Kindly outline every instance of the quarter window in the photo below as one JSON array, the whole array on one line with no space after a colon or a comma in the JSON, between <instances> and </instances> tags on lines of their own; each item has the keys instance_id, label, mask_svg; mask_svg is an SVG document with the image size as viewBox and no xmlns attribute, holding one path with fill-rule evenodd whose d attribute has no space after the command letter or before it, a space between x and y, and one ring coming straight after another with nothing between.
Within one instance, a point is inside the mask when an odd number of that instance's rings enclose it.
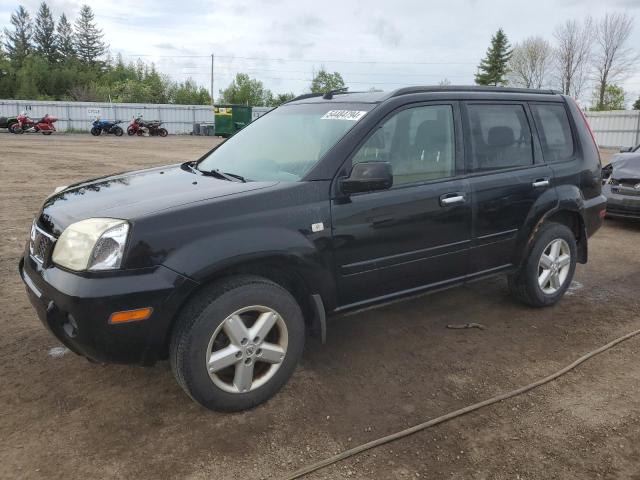
<instances>
[{"instance_id":1,"label":"quarter window","mask_svg":"<svg viewBox=\"0 0 640 480\"><path fill-rule=\"evenodd\" d=\"M569 160L573 157L574 151L574 144L570 126L566 111L563 105L559 104L534 104L530 106L539 134L545 161L549 163L554 163Z\"/></svg>"},{"instance_id":2,"label":"quarter window","mask_svg":"<svg viewBox=\"0 0 640 480\"><path fill-rule=\"evenodd\" d=\"M471 144L474 162L471 168L475 171L487 171L532 165L533 161L532 135L524 108L520 105L493 105L477 104L468 106L471 135Z\"/></svg>"},{"instance_id":3,"label":"quarter window","mask_svg":"<svg viewBox=\"0 0 640 480\"><path fill-rule=\"evenodd\" d=\"M352 163L384 161L391 163L394 179L394 185L398 185L450 177L455 174L455 139L452 107L448 105L433 105L405 109L391 117L378 128L359 149L353 158Z\"/></svg>"}]
</instances>

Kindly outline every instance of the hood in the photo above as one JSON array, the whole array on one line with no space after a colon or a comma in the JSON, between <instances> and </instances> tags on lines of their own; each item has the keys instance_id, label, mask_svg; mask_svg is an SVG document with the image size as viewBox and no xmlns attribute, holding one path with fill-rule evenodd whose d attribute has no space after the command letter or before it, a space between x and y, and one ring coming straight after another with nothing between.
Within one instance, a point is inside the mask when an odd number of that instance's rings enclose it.
<instances>
[{"instance_id":1,"label":"hood","mask_svg":"<svg viewBox=\"0 0 640 480\"><path fill-rule=\"evenodd\" d=\"M240 195L277 184L277 182L253 182L241 183L198 174L184 164L140 170L91 180L72 185L46 199L41 212L40 222L46 230L57 236L70 224L83 219L94 217L107 217L130 220L159 211L191 203L215 199L232 195Z\"/></svg>"},{"instance_id":2,"label":"hood","mask_svg":"<svg viewBox=\"0 0 640 480\"><path fill-rule=\"evenodd\" d=\"M612 171L611 176L616 179L640 179L640 153L622 153L614 155L611 162Z\"/></svg>"}]
</instances>

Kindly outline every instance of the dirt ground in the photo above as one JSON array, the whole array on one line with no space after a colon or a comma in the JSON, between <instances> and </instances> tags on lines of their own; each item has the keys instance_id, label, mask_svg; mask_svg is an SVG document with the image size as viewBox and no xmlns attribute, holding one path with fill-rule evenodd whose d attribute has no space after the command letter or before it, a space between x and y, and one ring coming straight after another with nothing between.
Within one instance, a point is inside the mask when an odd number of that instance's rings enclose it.
<instances>
[{"instance_id":1,"label":"dirt ground","mask_svg":"<svg viewBox=\"0 0 640 480\"><path fill-rule=\"evenodd\" d=\"M590 263L578 266L572 290L556 307L540 310L523 307L508 296L504 279L493 279L332 320L326 346L310 340L301 365L281 393L265 405L241 414L220 414L204 410L189 399L175 383L166 362L151 367L96 365L70 353L55 358L49 351L60 344L42 327L29 303L16 269L33 218L45 196L59 185L112 172L193 159L214 145L215 139L203 137L135 138L94 138L87 135L21 136L0 133L0 386L0 478L243 479L280 478L285 473L345 449L541 378L624 333L640 328L640 223L608 220L590 243ZM640 479L640 340L637 336L554 382L530 393L449 422L315 473L308 478L456 479ZM449 330L447 323L479 322L487 330Z\"/></svg>"}]
</instances>

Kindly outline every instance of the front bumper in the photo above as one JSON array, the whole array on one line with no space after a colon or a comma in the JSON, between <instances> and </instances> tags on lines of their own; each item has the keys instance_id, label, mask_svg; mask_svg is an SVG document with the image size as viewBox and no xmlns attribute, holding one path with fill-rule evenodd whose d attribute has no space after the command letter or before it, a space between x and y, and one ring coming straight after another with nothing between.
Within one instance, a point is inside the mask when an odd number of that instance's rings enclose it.
<instances>
[{"instance_id":1,"label":"front bumper","mask_svg":"<svg viewBox=\"0 0 640 480\"><path fill-rule=\"evenodd\" d=\"M172 321L182 303L197 285L195 282L163 266L114 273L85 276L69 272L54 266L44 268L26 253L19 265L19 272L26 286L28 296L40 319L53 335L71 350L90 359L104 363L129 363L150 364L166 355L166 347ZM146 320L114 325L107 323L112 312L136 309L145 307L153 308L153 314Z\"/></svg>"},{"instance_id":2,"label":"front bumper","mask_svg":"<svg viewBox=\"0 0 640 480\"><path fill-rule=\"evenodd\" d=\"M616 217L640 219L640 196L618 194L611 191L611 187L608 185L603 185L603 192L607 199L607 216Z\"/></svg>"}]
</instances>

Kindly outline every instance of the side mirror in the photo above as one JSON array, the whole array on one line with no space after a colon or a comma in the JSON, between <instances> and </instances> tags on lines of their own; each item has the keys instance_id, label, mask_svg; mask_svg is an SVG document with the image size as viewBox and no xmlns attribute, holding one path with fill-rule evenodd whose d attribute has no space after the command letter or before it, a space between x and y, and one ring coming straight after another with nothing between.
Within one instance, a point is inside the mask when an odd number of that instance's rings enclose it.
<instances>
[{"instance_id":1,"label":"side mirror","mask_svg":"<svg viewBox=\"0 0 640 480\"><path fill-rule=\"evenodd\" d=\"M393 184L393 177L391 164L388 162L362 162L354 165L349 177L341 180L341 191L347 194L389 189Z\"/></svg>"}]
</instances>

